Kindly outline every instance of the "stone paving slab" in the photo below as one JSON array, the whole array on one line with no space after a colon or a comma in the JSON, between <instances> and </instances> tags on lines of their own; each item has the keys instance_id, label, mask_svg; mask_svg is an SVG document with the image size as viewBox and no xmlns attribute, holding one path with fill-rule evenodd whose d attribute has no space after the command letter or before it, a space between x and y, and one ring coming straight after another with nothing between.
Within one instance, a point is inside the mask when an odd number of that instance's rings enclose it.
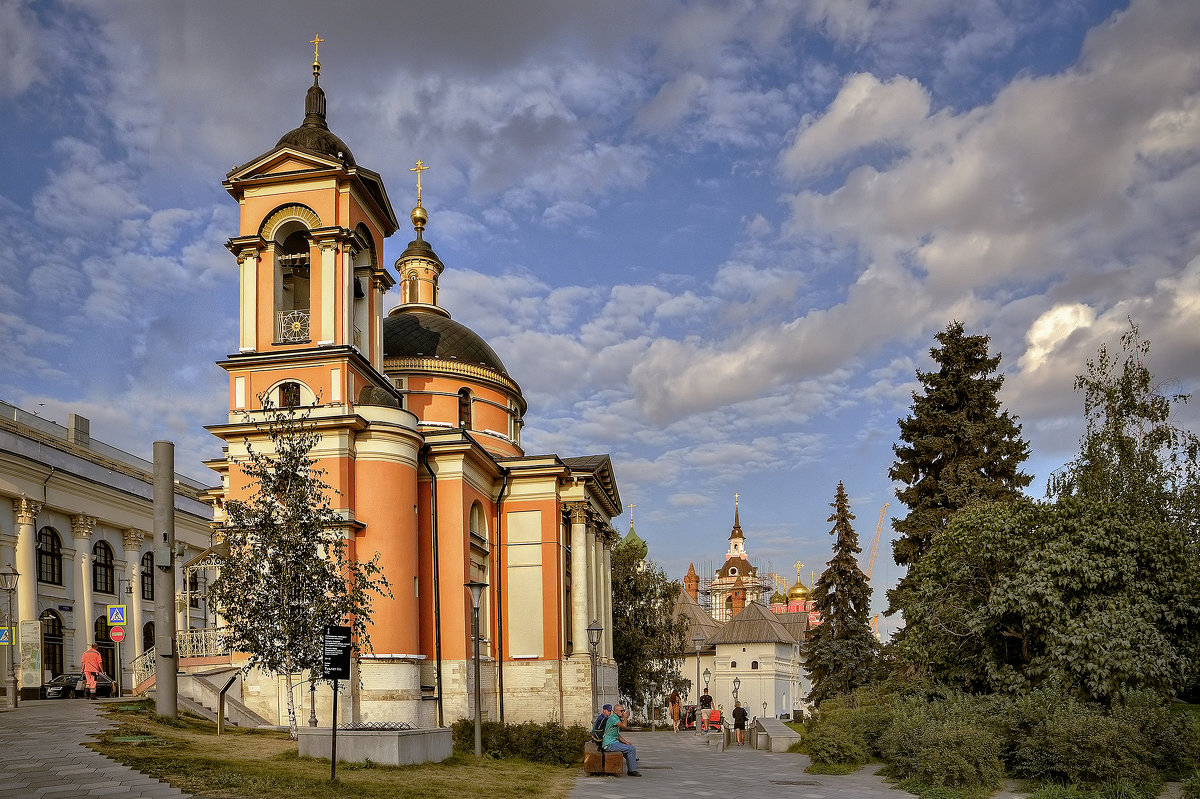
<instances>
[{"instance_id":1,"label":"stone paving slab","mask_svg":"<svg viewBox=\"0 0 1200 799\"><path fill-rule=\"evenodd\" d=\"M849 775L813 775L803 772L810 761L805 754L777 753L734 746L719 751L702 737L684 732L669 732L631 732L624 735L637 749L641 777L579 777L569 799L695 799L699 797L725 797L753 792L757 796L787 797L791 799L913 799L913 795L892 787L876 774L878 766L869 766Z\"/></svg>"},{"instance_id":2,"label":"stone paving slab","mask_svg":"<svg viewBox=\"0 0 1200 799\"><path fill-rule=\"evenodd\" d=\"M31 700L21 703L18 708L0 711L0 781L0 799L29 799L36 797L59 799L94 796L98 799L165 799L169 797L192 798L168 784L131 769L85 747L84 743L115 724L100 715L99 707L105 700L64 699L60 700Z\"/></svg>"}]
</instances>

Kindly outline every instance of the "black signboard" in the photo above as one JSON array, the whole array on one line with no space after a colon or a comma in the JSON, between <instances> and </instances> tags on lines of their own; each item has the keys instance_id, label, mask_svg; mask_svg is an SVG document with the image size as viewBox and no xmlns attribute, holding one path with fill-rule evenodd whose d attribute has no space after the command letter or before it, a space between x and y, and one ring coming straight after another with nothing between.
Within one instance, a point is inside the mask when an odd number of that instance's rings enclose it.
<instances>
[{"instance_id":1,"label":"black signboard","mask_svg":"<svg viewBox=\"0 0 1200 799\"><path fill-rule=\"evenodd\" d=\"M323 678L337 680L350 678L351 638L351 628L347 626L338 626L330 625L325 627L323 638L323 653L322 674Z\"/></svg>"}]
</instances>

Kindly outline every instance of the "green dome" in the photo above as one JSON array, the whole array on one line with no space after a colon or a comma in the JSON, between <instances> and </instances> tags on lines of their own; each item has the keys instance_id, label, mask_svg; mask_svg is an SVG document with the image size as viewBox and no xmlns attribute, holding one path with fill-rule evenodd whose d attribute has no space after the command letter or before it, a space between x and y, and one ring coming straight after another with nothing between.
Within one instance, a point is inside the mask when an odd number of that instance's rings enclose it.
<instances>
[{"instance_id":1,"label":"green dome","mask_svg":"<svg viewBox=\"0 0 1200 799\"><path fill-rule=\"evenodd\" d=\"M635 552L639 560L645 559L648 553L648 547L644 541L638 536L631 526L629 533L622 539L622 545L635 547Z\"/></svg>"}]
</instances>

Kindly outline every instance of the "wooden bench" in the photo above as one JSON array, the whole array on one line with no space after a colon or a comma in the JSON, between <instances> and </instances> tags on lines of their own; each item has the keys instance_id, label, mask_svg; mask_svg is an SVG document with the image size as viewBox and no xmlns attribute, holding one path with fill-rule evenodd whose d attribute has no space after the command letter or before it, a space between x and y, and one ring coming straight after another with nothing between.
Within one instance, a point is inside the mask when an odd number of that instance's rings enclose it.
<instances>
[{"instance_id":1,"label":"wooden bench","mask_svg":"<svg viewBox=\"0 0 1200 799\"><path fill-rule=\"evenodd\" d=\"M584 744L583 757L583 762L585 774L589 775L610 775L619 776L623 774L625 759L623 754L616 751L608 750L601 752L591 740Z\"/></svg>"}]
</instances>

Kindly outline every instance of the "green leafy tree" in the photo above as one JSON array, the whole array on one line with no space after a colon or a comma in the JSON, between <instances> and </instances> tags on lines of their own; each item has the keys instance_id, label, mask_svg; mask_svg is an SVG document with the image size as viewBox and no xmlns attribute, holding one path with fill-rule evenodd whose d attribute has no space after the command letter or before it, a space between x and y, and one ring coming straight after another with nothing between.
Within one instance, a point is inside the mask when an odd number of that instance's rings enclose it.
<instances>
[{"instance_id":1,"label":"green leafy tree","mask_svg":"<svg viewBox=\"0 0 1200 799\"><path fill-rule=\"evenodd\" d=\"M1200 438L1191 432L1172 425L1170 418L1173 406L1189 401L1189 395L1164 393L1165 384L1156 381L1146 364L1151 344L1140 336L1139 327L1130 320L1130 328L1121 336L1121 354L1112 353L1102 344L1095 358L1087 361L1087 373L1076 377L1075 388L1085 393L1086 427L1079 456L1051 478L1048 494L1052 496L1082 496L1104 501L1117 502L1163 518L1182 532L1192 543L1200 539Z\"/></svg>"},{"instance_id":2,"label":"green leafy tree","mask_svg":"<svg viewBox=\"0 0 1200 799\"><path fill-rule=\"evenodd\" d=\"M829 534L835 536L834 555L813 587L813 599L822 619L804 645L805 668L813 685L808 700L819 706L824 700L847 694L870 681L874 672L874 661L879 648L869 622L871 587L855 556L861 552L857 535L851 523L856 517L851 513L843 483L839 482L832 507L834 511L827 521L835 523Z\"/></svg>"},{"instance_id":3,"label":"green leafy tree","mask_svg":"<svg viewBox=\"0 0 1200 799\"><path fill-rule=\"evenodd\" d=\"M1060 687L1092 700L1111 701L1130 691L1151 690L1166 696L1180 692L1194 671L1195 634L1200 623L1200 591L1191 548L1178 546L1177 532L1160 519L1153 519L1124 504L1066 496L1054 503L1022 500L976 505L956 515L913 570L908 628L900 646L902 659L925 669L934 679L974 691L1021 693L1040 687Z\"/></svg>"},{"instance_id":4,"label":"green leafy tree","mask_svg":"<svg viewBox=\"0 0 1200 799\"><path fill-rule=\"evenodd\" d=\"M1004 377L995 373L1001 357L988 354L989 336L965 334L963 323L955 321L935 336L939 345L929 351L938 368L930 372L916 371L924 393L914 393L910 416L899 421L901 443L893 446L896 458L888 477L902 484L895 495L909 509L906 517L893 519L893 527L900 535L892 544L896 564L910 567L919 561L956 512L972 503L1018 497L1033 478L1019 470L1029 454L1029 446L1020 436L1021 428L1015 418L1002 410L998 396ZM889 594L889 612L904 611L907 625L911 579L907 574Z\"/></svg>"},{"instance_id":5,"label":"green leafy tree","mask_svg":"<svg viewBox=\"0 0 1200 799\"><path fill-rule=\"evenodd\" d=\"M330 507L331 489L310 453L321 439L310 420L292 408L277 410L264 401L264 417L253 424L271 445L267 452L246 441L247 457L240 467L249 480L248 499L226 501L224 532L228 553L221 559L219 576L208 592L224 618L231 647L250 654L246 669L256 667L285 676L290 735L297 738L293 683L297 674L305 670L319 674L322 663L322 635L325 625L347 625L353 629L355 653L370 648L368 625L374 594L389 595L388 584L378 565L378 555L366 562L352 559L347 550L343 519Z\"/></svg>"},{"instance_id":6,"label":"green leafy tree","mask_svg":"<svg viewBox=\"0 0 1200 799\"><path fill-rule=\"evenodd\" d=\"M613 639L614 657L618 667L618 692L635 706L644 708L676 688L684 688L687 682L680 673L684 654L688 649L686 621L674 615L675 602L681 589L680 582L669 580L661 567L646 558L645 545L639 540L621 542L612 547Z\"/></svg>"}]
</instances>

